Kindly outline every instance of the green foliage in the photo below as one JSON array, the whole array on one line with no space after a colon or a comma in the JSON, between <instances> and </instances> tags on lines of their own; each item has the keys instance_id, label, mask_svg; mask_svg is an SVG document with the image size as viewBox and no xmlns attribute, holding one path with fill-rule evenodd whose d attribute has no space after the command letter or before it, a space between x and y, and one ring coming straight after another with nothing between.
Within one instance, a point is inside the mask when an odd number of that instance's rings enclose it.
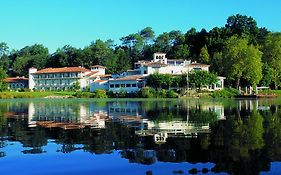
<instances>
[{"instance_id":1,"label":"green foliage","mask_svg":"<svg viewBox=\"0 0 281 175\"><path fill-rule=\"evenodd\" d=\"M77 91L81 89L80 86L80 85L79 81L75 81L74 85L73 86L73 90Z\"/></svg>"},{"instance_id":2,"label":"green foliage","mask_svg":"<svg viewBox=\"0 0 281 175\"><path fill-rule=\"evenodd\" d=\"M89 92L82 91L78 91L74 93L74 96L78 98L92 98L93 96L93 94Z\"/></svg>"},{"instance_id":3,"label":"green foliage","mask_svg":"<svg viewBox=\"0 0 281 175\"><path fill-rule=\"evenodd\" d=\"M199 61L202 63L208 64L210 60L210 56L208 52L208 50L205 44L204 48L203 46L201 50L200 49Z\"/></svg>"},{"instance_id":4,"label":"green foliage","mask_svg":"<svg viewBox=\"0 0 281 175\"><path fill-rule=\"evenodd\" d=\"M215 91L211 94L210 95L211 97L216 98L232 98L238 95L239 95L239 91L237 89L231 88L224 88L224 89L216 91Z\"/></svg>"},{"instance_id":5,"label":"green foliage","mask_svg":"<svg viewBox=\"0 0 281 175\"><path fill-rule=\"evenodd\" d=\"M142 88L139 94L139 97L144 98L177 98L178 96L178 94L172 90L159 89L155 89L151 87L146 87Z\"/></svg>"},{"instance_id":6,"label":"green foliage","mask_svg":"<svg viewBox=\"0 0 281 175\"><path fill-rule=\"evenodd\" d=\"M268 70L264 70L266 71L265 74L268 78L270 77L275 86L275 90L276 89L281 86L281 33L274 33L267 36L265 43L263 50L263 54L264 53L262 58L264 62L268 64L268 67L264 67Z\"/></svg>"},{"instance_id":7,"label":"green foliage","mask_svg":"<svg viewBox=\"0 0 281 175\"><path fill-rule=\"evenodd\" d=\"M172 90L168 90L166 93L166 98L177 98L178 96L178 94Z\"/></svg>"},{"instance_id":8,"label":"green foliage","mask_svg":"<svg viewBox=\"0 0 281 175\"><path fill-rule=\"evenodd\" d=\"M3 70L4 69L0 67L0 92L1 92L7 89L8 87L6 82L4 82L4 80L7 76L6 72Z\"/></svg>"},{"instance_id":9,"label":"green foliage","mask_svg":"<svg viewBox=\"0 0 281 175\"><path fill-rule=\"evenodd\" d=\"M50 91L40 92L39 91L29 92L28 90L24 92L12 92L14 91L4 92L0 93L0 99L4 99L17 98L41 98L51 96L62 96L62 97L66 96L70 97L74 95L74 92L66 92L68 91L60 92L54 92Z\"/></svg>"},{"instance_id":10,"label":"green foliage","mask_svg":"<svg viewBox=\"0 0 281 175\"><path fill-rule=\"evenodd\" d=\"M253 85L257 85L258 84L262 77L262 64L261 59L262 53L256 48L252 45L248 45L249 43L247 38L239 38L235 36L233 36L228 40L223 53L223 57L225 65L224 67L224 71L226 75L229 80L235 81L236 86L237 88L240 84L241 79L242 79L246 80L249 84Z\"/></svg>"},{"instance_id":11,"label":"green foliage","mask_svg":"<svg viewBox=\"0 0 281 175\"><path fill-rule=\"evenodd\" d=\"M49 53L47 48L40 44L34 44L36 45L28 46L27 46L16 52L11 54L10 56L13 57L15 57L14 60L13 64L11 66L17 75L26 76L28 75L28 69L31 67L35 67L39 69L41 69L45 67L48 60Z\"/></svg>"},{"instance_id":12,"label":"green foliage","mask_svg":"<svg viewBox=\"0 0 281 175\"><path fill-rule=\"evenodd\" d=\"M146 87L142 88L140 92L140 96L144 98L155 98L156 96L156 90L153 88L149 87Z\"/></svg>"},{"instance_id":13,"label":"green foliage","mask_svg":"<svg viewBox=\"0 0 281 175\"><path fill-rule=\"evenodd\" d=\"M93 97L96 98L108 98L108 97L105 90L99 89L98 89L94 91L94 93Z\"/></svg>"},{"instance_id":14,"label":"green foliage","mask_svg":"<svg viewBox=\"0 0 281 175\"><path fill-rule=\"evenodd\" d=\"M190 73L189 72L188 79L189 83L193 88L197 88L201 89L202 87L212 85L218 82L217 78L218 77L214 74L210 72L204 71L194 71Z\"/></svg>"},{"instance_id":15,"label":"green foliage","mask_svg":"<svg viewBox=\"0 0 281 175\"><path fill-rule=\"evenodd\" d=\"M168 89L170 88L173 82L173 76L169 74L163 74L156 73L149 75L147 81L147 85L153 87L153 88Z\"/></svg>"}]
</instances>

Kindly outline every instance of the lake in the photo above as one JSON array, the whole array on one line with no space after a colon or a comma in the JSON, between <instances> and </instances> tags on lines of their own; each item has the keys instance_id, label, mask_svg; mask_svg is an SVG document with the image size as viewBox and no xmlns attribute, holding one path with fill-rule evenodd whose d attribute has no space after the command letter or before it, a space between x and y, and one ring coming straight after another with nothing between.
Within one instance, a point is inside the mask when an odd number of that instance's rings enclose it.
<instances>
[{"instance_id":1,"label":"lake","mask_svg":"<svg viewBox=\"0 0 281 175\"><path fill-rule=\"evenodd\" d=\"M281 99L241 100L185 99L164 100L124 99L115 100L75 99L14 99L12 100L0 100L0 174L43 175L66 174L71 175L84 174L107 175L165 175L188 174L281 174Z\"/></svg>"}]
</instances>

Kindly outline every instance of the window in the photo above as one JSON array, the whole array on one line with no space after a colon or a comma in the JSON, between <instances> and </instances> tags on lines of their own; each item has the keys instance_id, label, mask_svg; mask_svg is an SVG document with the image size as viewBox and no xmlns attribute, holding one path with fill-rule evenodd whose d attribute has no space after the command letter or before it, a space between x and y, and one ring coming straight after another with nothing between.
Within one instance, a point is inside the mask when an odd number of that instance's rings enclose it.
<instances>
[{"instance_id":1,"label":"window","mask_svg":"<svg viewBox=\"0 0 281 175\"><path fill-rule=\"evenodd\" d=\"M121 84L121 87L125 87L125 84Z\"/></svg>"},{"instance_id":2,"label":"window","mask_svg":"<svg viewBox=\"0 0 281 175\"><path fill-rule=\"evenodd\" d=\"M115 84L115 88L119 88L121 86L119 84Z\"/></svg>"},{"instance_id":3,"label":"window","mask_svg":"<svg viewBox=\"0 0 281 175\"><path fill-rule=\"evenodd\" d=\"M132 84L132 87L136 87L136 84Z\"/></svg>"},{"instance_id":4,"label":"window","mask_svg":"<svg viewBox=\"0 0 281 175\"><path fill-rule=\"evenodd\" d=\"M114 84L110 84L110 88L114 88Z\"/></svg>"},{"instance_id":5,"label":"window","mask_svg":"<svg viewBox=\"0 0 281 175\"><path fill-rule=\"evenodd\" d=\"M144 74L147 74L147 70L144 70Z\"/></svg>"},{"instance_id":6,"label":"window","mask_svg":"<svg viewBox=\"0 0 281 175\"><path fill-rule=\"evenodd\" d=\"M131 87L131 84L126 84L126 87Z\"/></svg>"}]
</instances>

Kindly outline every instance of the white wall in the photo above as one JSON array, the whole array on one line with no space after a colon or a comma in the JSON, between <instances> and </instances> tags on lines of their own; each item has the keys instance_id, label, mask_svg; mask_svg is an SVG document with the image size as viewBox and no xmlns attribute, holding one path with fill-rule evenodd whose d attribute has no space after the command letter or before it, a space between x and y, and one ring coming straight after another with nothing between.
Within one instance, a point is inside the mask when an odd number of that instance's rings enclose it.
<instances>
[{"instance_id":1,"label":"white wall","mask_svg":"<svg viewBox=\"0 0 281 175\"><path fill-rule=\"evenodd\" d=\"M33 90L35 88L35 84L36 85L34 80L33 73L37 72L37 69L35 68L30 68L29 71L29 84L28 85L29 89Z\"/></svg>"},{"instance_id":2,"label":"white wall","mask_svg":"<svg viewBox=\"0 0 281 175\"><path fill-rule=\"evenodd\" d=\"M108 90L109 88L108 89L109 84L108 86L108 81L104 81L106 82L99 82L101 83L96 82L92 82L90 85L90 92L93 92L98 89Z\"/></svg>"},{"instance_id":3,"label":"white wall","mask_svg":"<svg viewBox=\"0 0 281 175\"><path fill-rule=\"evenodd\" d=\"M122 81L118 80L118 81L111 80L109 83L108 88L109 86L109 91L118 92L120 92L124 91L122 92L133 93L138 92L141 88L138 87L139 82L136 80L126 80ZM110 87L111 84L119 84L119 88L114 87ZM126 87L126 83L127 84L131 84L131 87ZM132 84L136 84L136 87L132 87ZM124 84L125 86L125 87L121 87L121 84Z\"/></svg>"}]
</instances>

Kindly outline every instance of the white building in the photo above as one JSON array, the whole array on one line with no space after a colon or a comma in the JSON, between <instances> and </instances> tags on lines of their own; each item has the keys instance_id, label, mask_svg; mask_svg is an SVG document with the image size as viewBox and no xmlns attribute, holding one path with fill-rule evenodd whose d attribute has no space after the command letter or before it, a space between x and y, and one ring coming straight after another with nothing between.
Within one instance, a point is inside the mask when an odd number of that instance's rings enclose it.
<instances>
[{"instance_id":1,"label":"white building","mask_svg":"<svg viewBox=\"0 0 281 175\"><path fill-rule=\"evenodd\" d=\"M145 78L149 75L154 73L178 75L185 74L191 71L196 70L200 70L209 71L209 65L202 64L185 60L177 59L178 60L171 59L167 59L165 53L155 53L152 60L141 60L135 63L135 67L133 70L129 70L118 75L105 74L105 67L98 65L92 66L91 69L92 70L81 67L48 68L38 70L35 68L29 68L29 89L40 90L62 90L73 89L76 85L80 85L80 89L84 89L89 86L91 92L92 92L98 89L102 89L114 92L122 92L133 93L138 92L141 88L145 86ZM224 81L225 77L218 77L218 83L207 88L217 90L223 88Z\"/></svg>"},{"instance_id":2,"label":"white building","mask_svg":"<svg viewBox=\"0 0 281 175\"><path fill-rule=\"evenodd\" d=\"M134 93L139 91L145 84L145 77L153 73L166 74L178 75L185 74L192 71L197 70L209 71L209 65L179 59L175 60L176 59L167 59L165 53L155 53L152 60L148 61L149 60L141 60L135 63L135 67L133 70L129 70L118 75L113 75L111 79L96 79L91 83L90 88L91 93L97 89L111 90L109 91L117 92L124 91L128 93ZM225 77L218 77L218 83L207 88L214 90L218 90L223 88L224 81Z\"/></svg>"},{"instance_id":3,"label":"white building","mask_svg":"<svg viewBox=\"0 0 281 175\"><path fill-rule=\"evenodd\" d=\"M145 86L145 76L141 75L134 75L130 76L126 76L114 79L113 78L106 80L97 79L93 81L90 86L90 91L92 92L98 89L102 89L114 92L119 92L134 93L140 91L141 88Z\"/></svg>"},{"instance_id":4,"label":"white building","mask_svg":"<svg viewBox=\"0 0 281 175\"><path fill-rule=\"evenodd\" d=\"M79 84L80 89L84 89L91 84L91 77L104 76L105 74L105 67L97 65L91 67L91 70L81 67L75 67L53 68L47 68L39 70L35 68L30 68L29 71L29 89L34 90L62 90L73 89L77 83L78 86Z\"/></svg>"}]
</instances>

